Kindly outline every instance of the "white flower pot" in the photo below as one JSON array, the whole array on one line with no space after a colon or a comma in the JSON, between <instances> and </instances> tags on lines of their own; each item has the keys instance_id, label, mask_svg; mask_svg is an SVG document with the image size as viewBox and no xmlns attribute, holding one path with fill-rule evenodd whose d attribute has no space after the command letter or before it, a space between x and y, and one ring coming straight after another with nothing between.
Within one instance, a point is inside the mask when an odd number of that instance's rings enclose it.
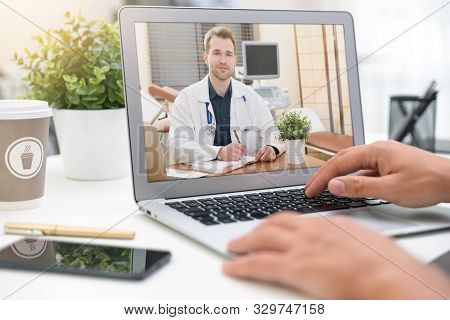
<instances>
[{"instance_id":1,"label":"white flower pot","mask_svg":"<svg viewBox=\"0 0 450 320\"><path fill-rule=\"evenodd\" d=\"M285 141L286 151L287 160L289 164L303 164L305 160L304 161L305 145L305 141L303 140L297 139L299 140L287 140Z\"/></svg>"},{"instance_id":2,"label":"white flower pot","mask_svg":"<svg viewBox=\"0 0 450 320\"><path fill-rule=\"evenodd\" d=\"M121 178L127 176L130 172L130 161L125 107L120 109L96 110L79 110L53 109L55 128L62 157L66 177L79 180L104 180Z\"/></svg>"}]
</instances>

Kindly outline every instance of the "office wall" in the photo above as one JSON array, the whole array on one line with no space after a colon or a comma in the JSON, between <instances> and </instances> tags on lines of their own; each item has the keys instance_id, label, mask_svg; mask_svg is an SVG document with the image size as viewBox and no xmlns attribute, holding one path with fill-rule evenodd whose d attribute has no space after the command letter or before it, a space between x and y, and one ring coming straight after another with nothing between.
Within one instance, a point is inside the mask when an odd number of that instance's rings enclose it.
<instances>
[{"instance_id":1,"label":"office wall","mask_svg":"<svg viewBox=\"0 0 450 320\"><path fill-rule=\"evenodd\" d=\"M255 27L259 31L254 33L259 35L255 40L268 41L276 41L279 45L280 78L276 79L264 80L260 81L264 85L271 85L280 87L282 89L288 89L290 98L294 105L300 104L300 92L299 87L300 87L297 70L297 64L295 42L294 29L294 25L260 25Z\"/></svg>"},{"instance_id":2,"label":"office wall","mask_svg":"<svg viewBox=\"0 0 450 320\"><path fill-rule=\"evenodd\" d=\"M0 3L0 39L2 39L0 54L0 64L4 64L10 62L14 52L21 51L26 47L31 49L35 48L35 44L31 41L31 37L42 32L39 28L45 29L59 27L64 23L64 13L68 10L74 12L81 10L83 14L92 19L104 18L108 21L112 21L117 15L117 11L122 4L122 0L98 0L94 1L88 0L66 1L44 0L37 1L29 0L2 0L6 5L11 7L13 10Z\"/></svg>"},{"instance_id":3,"label":"office wall","mask_svg":"<svg viewBox=\"0 0 450 320\"><path fill-rule=\"evenodd\" d=\"M350 112L350 107L348 89L348 81L346 73L347 69L343 31L342 26L302 25L297 25L295 33L296 39L302 90L303 106L313 109L321 120L327 129L334 132L351 135L352 131ZM336 34L336 42L334 39Z\"/></svg>"}]
</instances>

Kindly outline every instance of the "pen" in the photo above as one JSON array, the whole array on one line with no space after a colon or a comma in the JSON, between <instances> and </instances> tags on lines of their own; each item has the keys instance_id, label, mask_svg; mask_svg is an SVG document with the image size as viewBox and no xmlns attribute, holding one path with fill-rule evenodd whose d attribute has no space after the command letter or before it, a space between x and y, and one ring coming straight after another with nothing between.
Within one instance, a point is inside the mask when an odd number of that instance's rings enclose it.
<instances>
[{"instance_id":1,"label":"pen","mask_svg":"<svg viewBox=\"0 0 450 320\"><path fill-rule=\"evenodd\" d=\"M11 223L5 223L4 228L4 232L10 234L42 235L61 236L86 237L121 239L133 239L135 235L135 232L122 230L110 230L91 228L77 227L56 225L42 224Z\"/></svg>"},{"instance_id":2,"label":"pen","mask_svg":"<svg viewBox=\"0 0 450 320\"><path fill-rule=\"evenodd\" d=\"M236 130L233 130L235 136L238 143L241 144L239 137Z\"/></svg>"}]
</instances>

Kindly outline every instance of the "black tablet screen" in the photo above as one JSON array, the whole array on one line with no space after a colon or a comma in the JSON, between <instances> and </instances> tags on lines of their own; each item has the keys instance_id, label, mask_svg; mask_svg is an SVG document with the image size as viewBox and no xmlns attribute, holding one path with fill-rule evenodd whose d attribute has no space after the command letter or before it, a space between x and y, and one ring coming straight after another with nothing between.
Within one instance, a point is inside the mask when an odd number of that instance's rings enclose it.
<instances>
[{"instance_id":1,"label":"black tablet screen","mask_svg":"<svg viewBox=\"0 0 450 320\"><path fill-rule=\"evenodd\" d=\"M28 238L17 242L6 248L0 251L0 267L8 268L34 270L42 272L59 272L111 277L140 279L152 272L168 261L170 257L170 253L165 251L156 251L143 249L74 243L47 240L36 238Z\"/></svg>"}]
</instances>

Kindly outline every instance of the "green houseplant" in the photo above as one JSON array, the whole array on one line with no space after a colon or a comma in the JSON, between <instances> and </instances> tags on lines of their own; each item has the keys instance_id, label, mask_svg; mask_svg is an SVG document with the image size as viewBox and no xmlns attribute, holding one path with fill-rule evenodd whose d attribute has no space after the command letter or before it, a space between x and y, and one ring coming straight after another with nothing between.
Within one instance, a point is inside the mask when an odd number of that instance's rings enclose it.
<instances>
[{"instance_id":1,"label":"green houseplant","mask_svg":"<svg viewBox=\"0 0 450 320\"><path fill-rule=\"evenodd\" d=\"M288 158L288 163L295 164L300 164L304 162L304 156L305 142L308 138L311 128L311 121L306 115L304 116L299 112L284 112L277 121L277 128L279 132L279 138L281 141L285 141L287 158Z\"/></svg>"},{"instance_id":2,"label":"green houseplant","mask_svg":"<svg viewBox=\"0 0 450 320\"><path fill-rule=\"evenodd\" d=\"M24 98L48 101L54 108L63 109L91 110L104 109L114 109L124 107L123 85L121 65L119 32L117 24L109 24L103 21L89 21L79 13L75 16L66 11L66 18L65 27L58 29L51 29L46 33L32 37L39 44L35 53L25 49L26 56L21 57L15 52L14 57L15 62L28 72L25 78L30 88L25 91Z\"/></svg>"},{"instance_id":3,"label":"green houseplant","mask_svg":"<svg viewBox=\"0 0 450 320\"><path fill-rule=\"evenodd\" d=\"M124 103L124 96L121 63L118 23L110 24L103 21L90 21L80 14L72 14L66 11L64 27L49 30L45 33L34 37L38 48L33 52L25 48L25 56L14 55L15 62L28 72L25 77L29 87L22 98L47 101L54 109L55 128L63 159L66 177L85 180L98 180L118 178L128 174L129 162Z\"/></svg>"}]
</instances>

